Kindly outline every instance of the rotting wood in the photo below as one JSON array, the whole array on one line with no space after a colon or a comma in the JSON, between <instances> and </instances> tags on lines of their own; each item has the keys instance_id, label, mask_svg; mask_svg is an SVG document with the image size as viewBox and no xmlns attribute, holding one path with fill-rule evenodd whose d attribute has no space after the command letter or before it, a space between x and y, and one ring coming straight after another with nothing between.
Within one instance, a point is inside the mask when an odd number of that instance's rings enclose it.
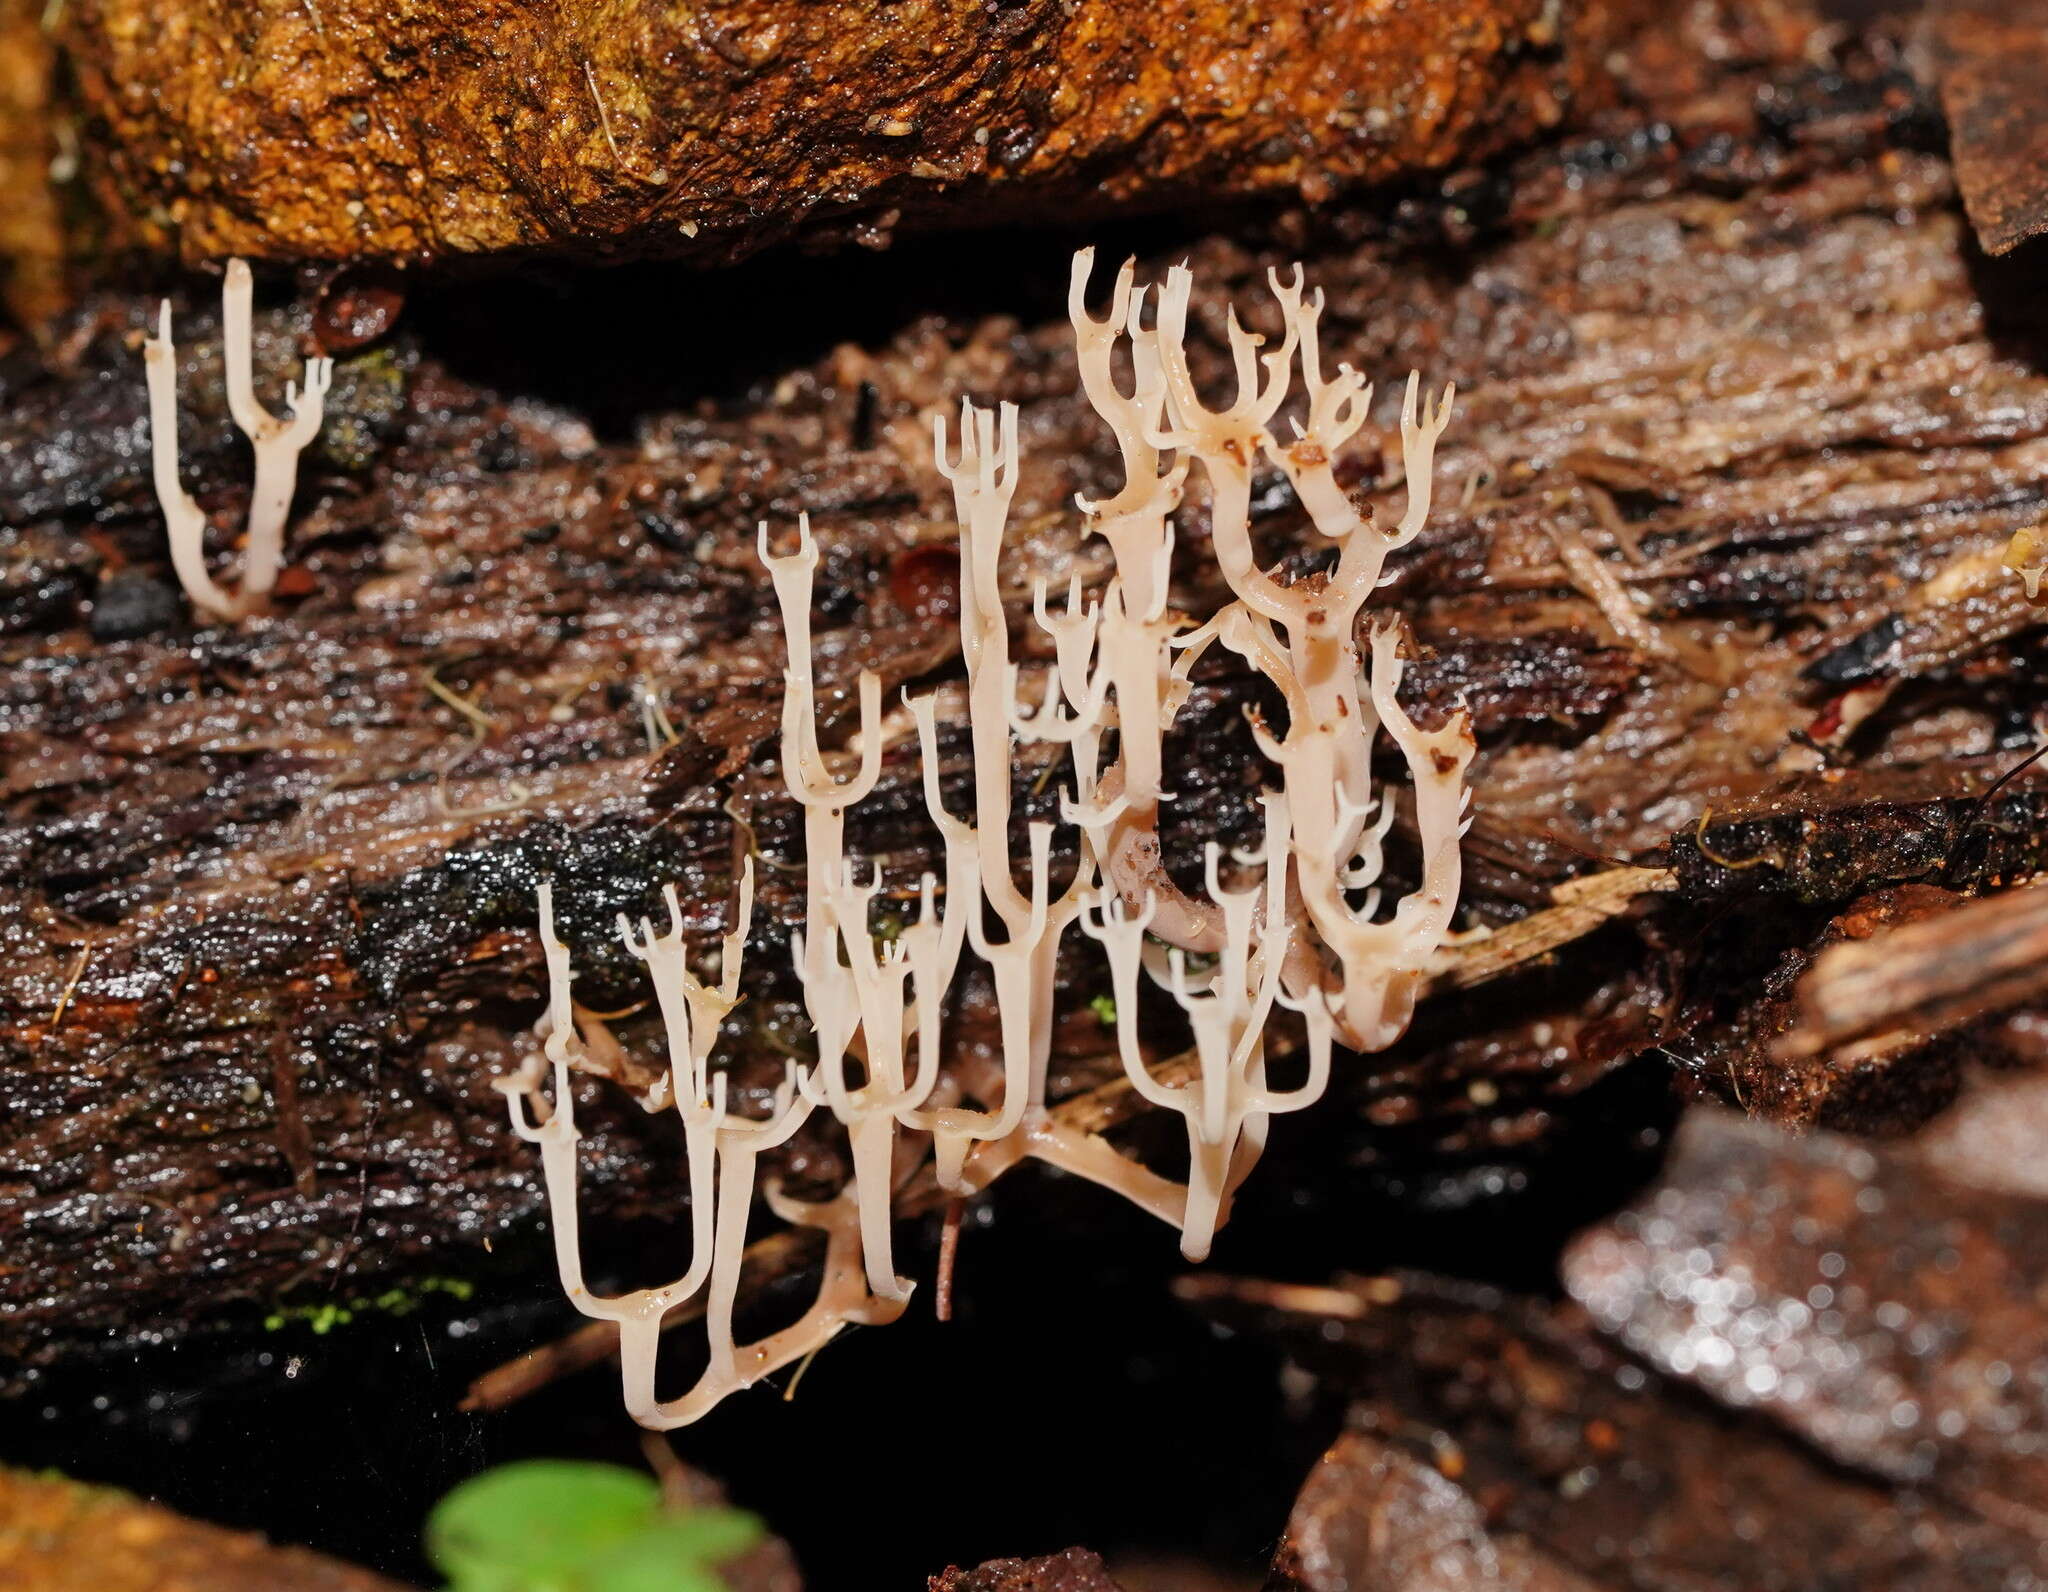
<instances>
[{"instance_id":1,"label":"rotting wood","mask_svg":"<svg viewBox=\"0 0 2048 1592\"><path fill-rule=\"evenodd\" d=\"M872 344L777 371L746 401L684 410L670 387L633 396L634 440L601 442L570 409L464 381L403 330L343 358L292 536L307 584L256 630L196 629L171 591L140 457L139 303L110 297L82 316L34 372L13 364L0 444L0 617L12 690L0 719L0 1056L10 1098L0 1210L15 1267L0 1278L1 1348L47 1357L251 1312L303 1279L342 1297L530 1234L539 1203L531 1161L508 1140L489 1080L524 1060L536 996L532 889L553 874L594 1009L623 1010L645 996L610 927L673 879L701 937L720 931L736 844L758 856L766 931L791 922L792 818L755 750L774 725L780 653L763 634L754 524L810 509L827 555L820 684L831 712L863 663L898 684L952 669L943 626L896 598L899 556L932 561L944 503L927 466L931 411L968 393L1023 403L1036 462L1020 485L1020 541L1034 570L1100 572L1068 505L1116 484L1074 393L1064 325L997 317L907 321ZM1463 698L1480 737L1465 919L1502 933L1589 870L1669 866L1680 880L1581 941L1597 954L1530 957L1477 998L1430 1002L1412 1039L1344 1078L1385 1154L1536 1156L1581 1094L1638 1059L1792 1120L1817 1120L1844 1085L1752 1044L1756 982L1863 893L1914 879L1971 894L2041 866L2044 794L2022 761L2041 668L2039 625L2000 608L1995 646L1969 646L1990 594L1944 581L2048 507L2048 379L2010 327L2020 305L1975 264L1928 111L1889 55L1849 38L1700 40L1682 32L1663 67L1647 48L1631 65L1639 105L1587 137L1491 170L1389 221L1368 206L1185 245L1219 298L1201 309L1203 384L1223 377L1213 307L1298 255L1329 296L1329 342L1373 370L1417 364L1462 392L1439 483L1444 520L1401 560L1385 596L1412 627L1411 710L1432 719ZM1200 677L1180 747L1182 841L1242 843L1244 681ZM586 1085L593 1222L673 1218L659 1127L595 1080ZM189 316L190 486L231 521L246 480L203 331L204 288ZM1605 646L1596 609L1564 580L1544 525L1567 514L1687 667ZM932 855L905 781L888 777L850 843L908 883ZM316 1178L305 1194L281 1148L265 1040L288 1025ZM753 1101L790 1046L788 990L760 984L734 1082ZM297 369L304 310L259 319L260 380ZM1313 568L1314 547L1283 491L1261 497L1260 539ZM775 1169L808 1197L838 1186L840 1153L819 1136ZM518 327L521 364L589 334L584 301L560 323ZM1393 475L1369 443L1346 465L1352 490L1393 505ZM1083 1008L1060 1054L1082 1081L1103 1037ZM643 679L680 737L649 763ZM1446 272L1444 247L1478 227L1484 270ZM1029 306L1026 287L977 274L984 309ZM483 737L423 683L428 673L489 718ZM1940 1076L1909 1057L1885 1063L1903 1087ZM1845 692L1883 698L1845 737ZM1598 478L1628 534L1610 521L1573 470ZM620 1023L622 1040L656 1055L643 1015Z\"/></svg>"}]
</instances>

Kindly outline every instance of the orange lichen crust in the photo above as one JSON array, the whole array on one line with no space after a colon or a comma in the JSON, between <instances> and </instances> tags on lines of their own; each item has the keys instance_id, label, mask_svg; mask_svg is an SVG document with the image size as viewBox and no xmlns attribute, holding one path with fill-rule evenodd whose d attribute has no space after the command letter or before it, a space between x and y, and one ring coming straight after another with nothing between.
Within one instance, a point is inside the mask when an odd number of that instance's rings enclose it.
<instances>
[{"instance_id":1,"label":"orange lichen crust","mask_svg":"<svg viewBox=\"0 0 2048 1592\"><path fill-rule=\"evenodd\" d=\"M209 1592L270 1592L287 1586L297 1592L402 1592L396 1583L301 1549L272 1547L259 1536L198 1522L107 1488L86 1486L55 1476L0 1468L0 1585L23 1592L161 1592L205 1588Z\"/></svg>"},{"instance_id":2,"label":"orange lichen crust","mask_svg":"<svg viewBox=\"0 0 2048 1592\"><path fill-rule=\"evenodd\" d=\"M936 0L858 10L783 0L680 6L645 0L588 0L542 8L491 0L389 6L377 0L255 7L214 0L73 0L61 17L100 200L138 243L201 259L400 258L541 251L730 259L795 232L828 229L874 242L899 224L1061 214L1294 189L1313 202L1348 184L1443 167L1547 130L1602 82L1601 60L1641 0L1431 0L1430 4L1331 6L1309 0L1175 0L1162 7Z\"/></svg>"}]
</instances>

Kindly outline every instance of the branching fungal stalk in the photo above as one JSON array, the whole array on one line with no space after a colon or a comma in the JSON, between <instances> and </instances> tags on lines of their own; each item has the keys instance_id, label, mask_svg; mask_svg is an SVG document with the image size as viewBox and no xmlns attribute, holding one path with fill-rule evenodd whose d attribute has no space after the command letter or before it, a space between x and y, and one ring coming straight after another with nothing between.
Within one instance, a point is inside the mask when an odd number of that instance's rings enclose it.
<instances>
[{"instance_id":1,"label":"branching fungal stalk","mask_svg":"<svg viewBox=\"0 0 2048 1592\"><path fill-rule=\"evenodd\" d=\"M1456 907L1471 728L1462 710L1436 731L1417 726L1398 701L1400 632L1363 619L1390 552L1418 536L1428 516L1435 445L1450 418L1451 392L1425 406L1411 376L1399 417L1409 499L1400 524L1382 531L1338 484L1333 463L1367 420L1372 391L1350 367L1322 370L1319 293L1272 272L1283 335L1272 349L1229 317L1235 397L1212 409L1197 390L1185 346L1192 277L1175 267L1154 294L1124 265L1102 319L1085 309L1091 252L1075 259L1070 300L1083 391L1115 435L1126 477L1115 496L1078 506L1111 551L1115 572L1092 597L1075 580L1057 604L1039 583L1031 612L1051 651L1027 693L1001 596L1002 545L1018 478L1018 411L962 405L956 444L936 417L933 456L952 488L962 550L960 620L974 797L971 820L947 809L940 772L938 704L912 698L926 808L944 843L944 877L917 880L917 919L882 944L870 918L884 878L846 856L846 814L880 782L883 726L878 678L858 675L858 752L822 750L810 631L817 539L800 516L794 552L774 554L765 524L759 538L789 644L780 739L784 781L805 815L806 918L791 948L818 1054L810 1071L791 1071L765 1122L733 1117L709 1058L719 1024L734 1002L752 898L749 869L715 989L689 972L674 890L669 933L619 928L653 980L669 1037L670 1075L643 1103L684 1118L696 1251L676 1283L607 1300L586 1293L575 1235L575 1132L569 1073L585 1055L547 888L540 899L552 994L545 1052L554 1077L554 1113L535 1127L517 1097L538 1095L538 1077L510 1081L516 1127L543 1148L564 1284L582 1311L620 1323L629 1409L644 1423L671 1426L828 1339L846 1322L893 1319L911 1291L895 1270L889 1217L906 1135L929 1134L938 1182L967 1194L1022 1157L1036 1157L1112 1188L1179 1228L1185 1255L1204 1258L1276 1115L1309 1106L1325 1091L1336 1046L1377 1050L1400 1035ZM1272 683L1284 707L1279 723L1251 715L1252 740L1269 766L1262 845L1247 854L1208 846L1200 891L1182 890L1161 857L1167 740L1200 658L1217 643ZM1135 1093L1186 1122L1188 1182L1173 1184L1096 1136L1058 1128L1045 1106L1057 961L1065 930L1078 921L1108 962L1117 1051ZM808 1207L765 1193L783 1219L828 1229L826 1277L804 1318L759 1345L735 1346L731 1322L758 1158L821 1107L845 1128L854 1170L836 1200ZM1196 626L1171 607L1175 513L1193 465L1209 484L1211 549L1234 599ZM1284 474L1332 559L1324 571L1290 579L1257 562L1250 507L1259 461ZM1077 861L1063 888L1053 888L1054 822L1025 825L1021 883L1011 844L1016 743L1057 747L1066 782L1059 809ZM992 1064L946 1066L945 997L968 947L989 968L1000 1037ZM691 1394L659 1404L652 1385L661 1315L706 1285L710 1367ZM1422 869L1415 890L1382 907L1383 844L1396 818L1394 791L1374 788L1374 752L1383 734L1407 768ZM1155 1076L1142 1009L1148 984L1182 1014L1194 1068L1184 1083ZM1298 1020L1304 1071L1289 1089L1268 1081L1268 1023L1283 1008ZM1274 434L1298 378L1291 440ZM1115 379L1120 344L1128 352L1130 391Z\"/></svg>"},{"instance_id":2,"label":"branching fungal stalk","mask_svg":"<svg viewBox=\"0 0 2048 1592\"><path fill-rule=\"evenodd\" d=\"M737 1345L732 1322L760 1155L790 1139L813 1110L806 1081L792 1064L765 1120L755 1122L727 1110L727 1079L708 1065L721 1022L739 1001L738 985L753 905L752 860L743 870L734 924L724 939L719 984L706 985L689 970L679 903L673 885L665 891L671 930L658 938L644 918L637 933L622 915L619 939L648 966L669 1042L669 1075L642 1102L652 1110L672 1102L683 1122L692 1211L693 1251L689 1268L673 1282L611 1298L592 1295L584 1284L579 1237L576 1154L579 1141L570 1076L585 1048L576 1024L569 951L555 933L551 884L540 888L541 939L550 981L543 1056L554 1084L552 1106L537 1126L533 1120L543 1107L537 1077L501 1079L517 1134L541 1147L562 1285L580 1313L618 1324L625 1405L636 1422L660 1430L691 1423L726 1397L821 1347L849 1322L880 1323L901 1314L902 1298L875 1297L861 1286L860 1231L850 1191L835 1200L809 1206L766 1190L771 1209L784 1220L827 1230L826 1284L803 1318L756 1344ZM661 1329L668 1311L695 1296L707 1284L708 1365L692 1390L673 1400L661 1401L655 1385Z\"/></svg>"},{"instance_id":3,"label":"branching fungal stalk","mask_svg":"<svg viewBox=\"0 0 2048 1592\"><path fill-rule=\"evenodd\" d=\"M957 455L949 459L944 419L934 418L934 453L939 468L952 484L961 536L960 628L968 681L968 723L975 773L975 818L964 826L945 809L935 778L926 779L927 804L948 843L974 847L973 878L987 912L962 901L969 942L992 973L1000 1022L1003 1078L1000 1102L988 1111L949 1106L910 1119L932 1132L939 1180L947 1188L965 1192L964 1158L971 1143L1003 1141L1018 1133L1031 1113L1041 1114L1052 1035L1054 970L1061 936L1078 913L1087 880L1078 876L1056 899L1050 895L1052 825L1042 821L1027 826L1028 886L1018 889L1008 851L1013 798L1010 748L1013 732L1027 737L1065 734L1048 699L1034 721L1024 718L1017 700L1018 670L1010 663L1008 624L1000 593L1000 550L1018 471L1017 413L1006 404L1000 417L963 402ZM919 718L927 770L936 769L937 749L929 712ZM987 933L986 916L1001 924L1000 940Z\"/></svg>"},{"instance_id":4,"label":"branching fungal stalk","mask_svg":"<svg viewBox=\"0 0 2048 1592\"><path fill-rule=\"evenodd\" d=\"M849 1130L870 1287L883 1299L907 1299L909 1286L895 1276L891 1256L888 1169L892 1159L896 1113L914 1102L903 1077L903 981L910 968L899 953L883 964L874 953L867 912L875 887L858 888L844 849L845 810L870 794L881 774L880 679L864 669L858 678L860 761L856 772L843 779L832 774L818 746L809 605L819 553L806 515L800 517L798 548L789 555L772 555L766 523L759 528L759 554L773 581L788 646L781 728L784 783L805 812L808 933L795 939L796 965L818 1042L817 1089L806 1089L806 1099L829 1106ZM867 1038L867 1081L850 1085L845 1066L857 1033ZM839 960L843 941L850 960Z\"/></svg>"},{"instance_id":5,"label":"branching fungal stalk","mask_svg":"<svg viewBox=\"0 0 2048 1592\"><path fill-rule=\"evenodd\" d=\"M173 566L187 595L196 607L226 620L240 620L266 611L282 562L285 527L296 484L298 456L320 431L334 363L328 358L311 358L305 363L303 391L286 383L287 420L274 417L256 398L253 379L252 276L246 263L238 258L228 263L223 288L223 353L230 415L254 448L255 466L239 585L232 593L216 583L205 566L206 515L179 482L177 431L177 369L169 301L161 303L158 336L144 339L144 360L150 402L153 481L166 521Z\"/></svg>"},{"instance_id":6,"label":"branching fungal stalk","mask_svg":"<svg viewBox=\"0 0 2048 1592\"><path fill-rule=\"evenodd\" d=\"M1294 1004L1310 1025L1307 1079L1292 1091L1273 1091L1266 1082L1265 1026L1276 1003L1288 1003L1280 982L1294 932L1286 919L1287 807L1277 792L1263 796L1268 835L1258 856L1238 861L1267 864L1263 881L1241 890L1226 889L1221 880L1222 849L1213 843L1205 850L1205 888L1223 918L1224 947L1207 979L1190 980L1187 951L1147 942L1153 905L1134 917L1114 891L1098 894L1082 924L1103 945L1111 966L1120 1054L1135 1091L1151 1104L1183 1115L1189 1134L1190 1168L1182 1227L1182 1251L1192 1261L1206 1258L1229 1194L1241 1183L1262 1152L1269 1116L1306 1107L1320 1097L1327 1082L1331 1050L1327 1005L1317 998ZM1188 1020L1197 1060L1197 1075L1186 1084L1167 1086L1153 1079L1139 1045L1136 1024L1122 1015L1138 1009L1140 968L1170 993ZM1278 925L1276 933L1263 934L1261 924Z\"/></svg>"}]
</instances>

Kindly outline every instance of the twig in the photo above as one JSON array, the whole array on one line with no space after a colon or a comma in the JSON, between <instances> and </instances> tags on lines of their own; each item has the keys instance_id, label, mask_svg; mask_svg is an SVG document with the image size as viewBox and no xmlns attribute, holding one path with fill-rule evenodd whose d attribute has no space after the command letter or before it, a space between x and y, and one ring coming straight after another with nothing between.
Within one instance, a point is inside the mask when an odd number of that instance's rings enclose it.
<instances>
[{"instance_id":1,"label":"twig","mask_svg":"<svg viewBox=\"0 0 2048 1592\"><path fill-rule=\"evenodd\" d=\"M602 131L615 164L623 166L624 162L612 130L609 115L598 86L592 65L587 59L584 63L584 72L590 93L599 115Z\"/></svg>"},{"instance_id":2,"label":"twig","mask_svg":"<svg viewBox=\"0 0 2048 1592\"><path fill-rule=\"evenodd\" d=\"M56 1034L81 981L94 949L93 943L89 941L82 946L57 1002L43 1037L45 1043Z\"/></svg>"},{"instance_id":3,"label":"twig","mask_svg":"<svg viewBox=\"0 0 2048 1592\"><path fill-rule=\"evenodd\" d=\"M473 699L458 694L439 679L436 667L429 667L422 671L422 682L431 694L462 716L470 725L473 735L480 741L485 739L493 724L491 716L477 705Z\"/></svg>"},{"instance_id":4,"label":"twig","mask_svg":"<svg viewBox=\"0 0 2048 1592\"><path fill-rule=\"evenodd\" d=\"M1678 877L1669 869L1628 865L1566 881L1552 889L1553 906L1506 925L1486 937L1444 952L1429 982L1431 992L1468 988L1501 976L1520 965L1587 934L1621 912L1642 895L1676 889Z\"/></svg>"},{"instance_id":5,"label":"twig","mask_svg":"<svg viewBox=\"0 0 2048 1592\"><path fill-rule=\"evenodd\" d=\"M781 1394L784 1402L792 1402L796 1395L798 1388L806 1373L826 1345L821 1343L813 1346L799 1362L788 1384Z\"/></svg>"},{"instance_id":6,"label":"twig","mask_svg":"<svg viewBox=\"0 0 2048 1592\"><path fill-rule=\"evenodd\" d=\"M1669 660L1674 651L1656 626L1637 609L1629 592L1573 526L1558 521L1544 526L1557 550L1571 584L1596 607L1624 644L1650 656Z\"/></svg>"}]
</instances>

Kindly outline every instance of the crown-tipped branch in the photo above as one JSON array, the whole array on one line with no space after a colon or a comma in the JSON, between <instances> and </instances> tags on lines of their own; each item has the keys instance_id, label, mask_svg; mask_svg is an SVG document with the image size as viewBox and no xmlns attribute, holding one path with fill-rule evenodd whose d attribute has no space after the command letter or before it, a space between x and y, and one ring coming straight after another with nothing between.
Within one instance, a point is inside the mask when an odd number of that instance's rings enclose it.
<instances>
[{"instance_id":1,"label":"crown-tipped branch","mask_svg":"<svg viewBox=\"0 0 2048 1592\"><path fill-rule=\"evenodd\" d=\"M223 349L229 412L254 449L254 478L246 519L240 581L232 592L215 581L206 566L204 547L207 518L179 478L177 427L177 364L169 301L160 306L157 336L144 340L143 351L150 406L153 484L166 521L173 566L189 599L199 608L222 619L238 620L266 612L282 564L285 529L296 486L298 457L320 430L333 370L332 359L312 358L305 363L302 388L286 383L287 420L274 417L256 398L253 380L253 283L248 266L240 259L229 261L223 287Z\"/></svg>"}]
</instances>

